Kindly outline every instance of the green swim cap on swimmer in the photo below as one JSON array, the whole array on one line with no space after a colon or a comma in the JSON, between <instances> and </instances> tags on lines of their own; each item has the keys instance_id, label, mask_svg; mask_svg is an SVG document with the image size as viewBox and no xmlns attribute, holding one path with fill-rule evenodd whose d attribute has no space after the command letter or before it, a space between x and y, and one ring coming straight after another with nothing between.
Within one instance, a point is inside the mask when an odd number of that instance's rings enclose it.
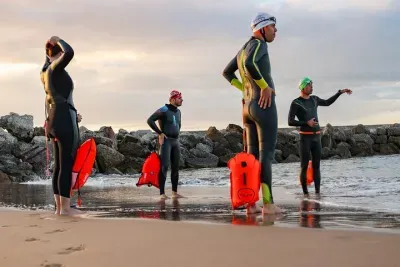
<instances>
[{"instance_id":1,"label":"green swim cap on swimmer","mask_svg":"<svg viewBox=\"0 0 400 267\"><path fill-rule=\"evenodd\" d=\"M298 86L300 90L302 90L310 83L312 83L312 81L309 77L305 77L301 79Z\"/></svg>"}]
</instances>

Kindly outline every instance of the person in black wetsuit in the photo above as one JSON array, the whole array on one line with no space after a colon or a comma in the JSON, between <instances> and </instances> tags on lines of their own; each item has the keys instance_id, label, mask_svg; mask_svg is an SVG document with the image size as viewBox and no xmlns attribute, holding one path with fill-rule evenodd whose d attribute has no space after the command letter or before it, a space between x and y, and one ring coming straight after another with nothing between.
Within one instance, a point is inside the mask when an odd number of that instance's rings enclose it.
<instances>
[{"instance_id":1,"label":"person in black wetsuit","mask_svg":"<svg viewBox=\"0 0 400 267\"><path fill-rule=\"evenodd\" d=\"M301 160L301 169L300 178L304 196L308 198L309 196L306 180L307 170L311 151L314 177L315 192L317 197L320 197L320 183L321 179L320 174L321 144L320 128L317 111L318 106L329 106L335 102L341 94L345 93L350 94L353 92L349 89L338 90L338 92L327 100L322 99L315 95L311 95L313 92L313 84L311 78L305 77L299 82L299 88L301 91L301 95L292 101L289 112L288 121L288 126L299 126L300 140L299 152ZM299 120L294 120L296 116Z\"/></svg>"},{"instance_id":2,"label":"person in black wetsuit","mask_svg":"<svg viewBox=\"0 0 400 267\"><path fill-rule=\"evenodd\" d=\"M46 61L40 74L46 95L45 105L46 117L46 138L50 138L53 142L54 167L52 184L56 206L56 214L63 215L75 215L83 213L76 209L71 208L70 203L70 196L72 173L72 169L76 153L79 143L78 128L77 124L81 120L81 116L77 114L74 104L72 95L73 89L73 81L65 69L72 59L74 55L74 51L68 43L54 35L46 44Z\"/></svg>"},{"instance_id":3,"label":"person in black wetsuit","mask_svg":"<svg viewBox=\"0 0 400 267\"><path fill-rule=\"evenodd\" d=\"M180 147L179 138L181 126L181 113L178 107L182 105L183 100L180 92L174 90L170 93L169 104L165 105L156 111L148 118L147 122L151 129L155 131L159 136L161 167L159 178L160 192L161 199L167 199L168 197L165 193L165 189L166 175L170 164L171 166L171 173L172 195L173 198L178 198L183 197L177 193L179 174L180 152ZM160 128L156 125L155 121L159 121Z\"/></svg>"},{"instance_id":4,"label":"person in black wetsuit","mask_svg":"<svg viewBox=\"0 0 400 267\"><path fill-rule=\"evenodd\" d=\"M277 137L277 110L275 100L275 88L271 73L271 68L267 43L273 42L277 31L276 26L276 18L266 13L258 13L251 24L253 35L244 45L237 54L228 64L223 72L223 76L235 87L243 89L243 97L244 101L243 110L243 120L246 131L247 147L247 152L256 156L261 161L261 185L263 196L263 206L262 213L267 214L282 213L281 209L277 207L274 203L272 191L272 162L275 156L275 149ZM262 211L255 205L246 207L249 214ZM240 83L235 74L238 69L242 80Z\"/></svg>"}]
</instances>

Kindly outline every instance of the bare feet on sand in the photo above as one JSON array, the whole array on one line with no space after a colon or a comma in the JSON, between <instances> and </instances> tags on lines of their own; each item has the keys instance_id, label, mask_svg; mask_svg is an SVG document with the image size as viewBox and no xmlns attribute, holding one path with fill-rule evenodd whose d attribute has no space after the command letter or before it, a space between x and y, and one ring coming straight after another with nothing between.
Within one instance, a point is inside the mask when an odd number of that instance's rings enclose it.
<instances>
[{"instance_id":1,"label":"bare feet on sand","mask_svg":"<svg viewBox=\"0 0 400 267\"><path fill-rule=\"evenodd\" d=\"M77 216L85 214L85 212L83 211L77 210L79 209L70 208L68 209L64 209L66 210L62 209L60 212L60 215L67 216Z\"/></svg>"},{"instance_id":2,"label":"bare feet on sand","mask_svg":"<svg viewBox=\"0 0 400 267\"><path fill-rule=\"evenodd\" d=\"M185 197L181 195L176 192L172 192L172 198L183 198Z\"/></svg>"},{"instance_id":3,"label":"bare feet on sand","mask_svg":"<svg viewBox=\"0 0 400 267\"><path fill-rule=\"evenodd\" d=\"M276 214L282 213L282 210L274 204L265 204L263 205L263 209L262 211L263 215L267 215Z\"/></svg>"},{"instance_id":4,"label":"bare feet on sand","mask_svg":"<svg viewBox=\"0 0 400 267\"><path fill-rule=\"evenodd\" d=\"M246 209L246 213L249 214L261 213L262 211L262 209L258 206L255 204L251 205L248 205Z\"/></svg>"},{"instance_id":5,"label":"bare feet on sand","mask_svg":"<svg viewBox=\"0 0 400 267\"><path fill-rule=\"evenodd\" d=\"M161 196L160 194L160 199L163 200L169 199L169 198L166 194L162 194Z\"/></svg>"}]
</instances>

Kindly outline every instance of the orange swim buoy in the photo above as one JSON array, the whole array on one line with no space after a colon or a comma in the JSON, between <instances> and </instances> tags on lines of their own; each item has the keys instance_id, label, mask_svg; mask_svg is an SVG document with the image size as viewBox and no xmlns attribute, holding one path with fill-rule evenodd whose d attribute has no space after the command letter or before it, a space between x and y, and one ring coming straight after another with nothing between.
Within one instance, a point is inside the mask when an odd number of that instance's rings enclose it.
<instances>
[{"instance_id":1,"label":"orange swim buoy","mask_svg":"<svg viewBox=\"0 0 400 267\"><path fill-rule=\"evenodd\" d=\"M313 172L312 161L310 160L308 164L308 166L306 174L306 180L307 186L311 185L314 182L313 177ZM301 179L299 174L299 181L301 185Z\"/></svg>"},{"instance_id":2,"label":"orange swim buoy","mask_svg":"<svg viewBox=\"0 0 400 267\"><path fill-rule=\"evenodd\" d=\"M96 145L94 138L90 138L81 144L77 151L73 167L72 172L71 195L72 196L73 189L78 191L78 206L81 206L80 190L84 185L91 174L92 170L96 157L97 150Z\"/></svg>"},{"instance_id":3,"label":"orange swim buoy","mask_svg":"<svg viewBox=\"0 0 400 267\"><path fill-rule=\"evenodd\" d=\"M248 204L252 204L256 203L259 199L260 179L261 169L261 165L259 161L254 157L254 155L243 152L240 152L228 161L227 166L230 170L230 177L231 189L230 187L232 209L236 209L243 205Z\"/></svg>"},{"instance_id":4,"label":"orange swim buoy","mask_svg":"<svg viewBox=\"0 0 400 267\"><path fill-rule=\"evenodd\" d=\"M159 156L156 152L152 152L146 159L143 165L141 175L139 178L138 182L136 184L137 188L143 185L153 186L157 188L159 188L159 174L161 167L161 161Z\"/></svg>"}]
</instances>

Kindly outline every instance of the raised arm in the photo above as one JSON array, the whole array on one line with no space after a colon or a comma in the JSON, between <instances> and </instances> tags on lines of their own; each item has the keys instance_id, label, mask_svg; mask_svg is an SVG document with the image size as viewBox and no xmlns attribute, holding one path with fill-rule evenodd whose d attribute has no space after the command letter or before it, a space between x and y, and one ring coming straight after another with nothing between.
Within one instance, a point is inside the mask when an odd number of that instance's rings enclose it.
<instances>
[{"instance_id":1,"label":"raised arm","mask_svg":"<svg viewBox=\"0 0 400 267\"><path fill-rule=\"evenodd\" d=\"M262 44L260 40L256 39L256 42L252 42L249 47L249 52L244 64L248 72L253 79L260 88L261 90L265 89L269 86L265 79L262 75L258 66L259 61L265 53L266 49L260 49L263 44Z\"/></svg>"},{"instance_id":2,"label":"raised arm","mask_svg":"<svg viewBox=\"0 0 400 267\"><path fill-rule=\"evenodd\" d=\"M158 126L156 125L156 121L161 120L165 112L164 107L162 107L155 112L147 119L147 123L151 129L155 131L156 133L161 134L162 134L162 132Z\"/></svg>"},{"instance_id":3,"label":"raised arm","mask_svg":"<svg viewBox=\"0 0 400 267\"><path fill-rule=\"evenodd\" d=\"M338 90L338 92L334 95L328 99L322 99L317 96L315 96L316 101L317 99L317 104L320 106L329 106L335 102L341 94L342 94L340 90Z\"/></svg>"},{"instance_id":4,"label":"raised arm","mask_svg":"<svg viewBox=\"0 0 400 267\"><path fill-rule=\"evenodd\" d=\"M302 126L307 125L307 122L305 121L300 121L295 119L295 117L299 108L302 108L299 106L301 105L295 102L297 101L293 101L291 104L288 117L288 125L291 126Z\"/></svg>"},{"instance_id":5,"label":"raised arm","mask_svg":"<svg viewBox=\"0 0 400 267\"><path fill-rule=\"evenodd\" d=\"M68 43L61 39L59 39L57 43L57 45L59 45L63 53L62 53L60 57L53 61L50 66L53 70L62 69L64 69L70 62L73 59L74 55L74 51L70 45Z\"/></svg>"},{"instance_id":6,"label":"raised arm","mask_svg":"<svg viewBox=\"0 0 400 267\"><path fill-rule=\"evenodd\" d=\"M237 61L236 56L228 63L223 72L223 75L228 82L235 87L241 91L243 91L243 86L241 82L240 82L235 74L235 73L238 69Z\"/></svg>"}]
</instances>

